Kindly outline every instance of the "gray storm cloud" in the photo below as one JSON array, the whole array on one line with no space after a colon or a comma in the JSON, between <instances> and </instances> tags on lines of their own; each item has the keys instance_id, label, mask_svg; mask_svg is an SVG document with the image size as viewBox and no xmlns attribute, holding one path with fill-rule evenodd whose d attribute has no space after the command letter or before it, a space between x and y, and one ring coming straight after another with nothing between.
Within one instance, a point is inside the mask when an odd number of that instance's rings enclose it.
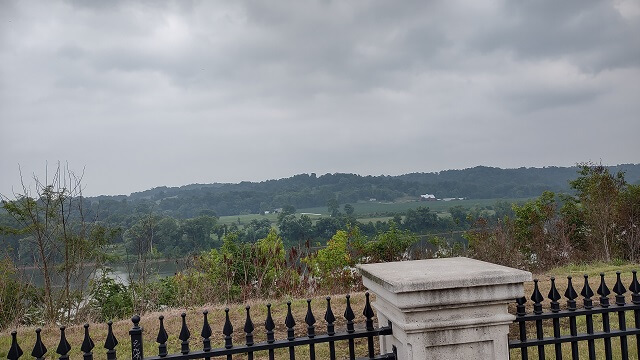
<instances>
[{"instance_id":1,"label":"gray storm cloud","mask_svg":"<svg viewBox=\"0 0 640 360\"><path fill-rule=\"evenodd\" d=\"M311 2L191 1L162 2L8 1L0 4L0 193L8 194L19 185L18 163L26 174L43 172L46 162L66 161L75 169L85 168L85 184L90 195L128 193L156 186L279 178L303 172L354 172L362 174L394 174L485 165L505 167L567 165L589 160L611 164L640 161L637 135L640 131L640 4L636 1L421 1Z\"/></svg>"}]
</instances>

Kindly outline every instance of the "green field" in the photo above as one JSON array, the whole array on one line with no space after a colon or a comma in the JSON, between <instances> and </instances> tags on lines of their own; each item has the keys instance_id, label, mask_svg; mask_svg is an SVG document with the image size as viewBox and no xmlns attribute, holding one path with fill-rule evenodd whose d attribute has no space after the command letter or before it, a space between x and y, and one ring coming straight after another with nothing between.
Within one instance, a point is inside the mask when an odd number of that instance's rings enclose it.
<instances>
[{"instance_id":1,"label":"green field","mask_svg":"<svg viewBox=\"0 0 640 360\"><path fill-rule=\"evenodd\" d=\"M245 215L221 216L218 221L221 224L225 224L230 225L234 223L238 224L238 219L242 225L247 224L252 220L256 219L258 220L266 218L270 220L273 224L277 221L277 214L259 215L261 214L249 214Z\"/></svg>"},{"instance_id":2,"label":"green field","mask_svg":"<svg viewBox=\"0 0 640 360\"><path fill-rule=\"evenodd\" d=\"M225 224L230 225L235 223L241 227L256 219L259 220L267 218L274 225L277 221L278 214L269 214L265 215L257 214L248 214L245 215L221 216L218 221L221 224ZM323 215L317 214L307 214L312 220L316 220L322 217ZM304 212L300 211L295 214L299 216Z\"/></svg>"},{"instance_id":3,"label":"green field","mask_svg":"<svg viewBox=\"0 0 640 360\"><path fill-rule=\"evenodd\" d=\"M448 212L449 208L460 205L467 208L493 206L497 201L516 202L523 202L529 200L529 198L512 198L507 199L480 199L464 200L442 201L411 201L381 202L377 201L373 202L360 202L352 204L354 207L356 217L364 217L367 215L371 215L394 212L403 212L409 209L414 209L421 206L428 207L433 211L441 213ZM299 209L298 212L316 213L328 215L327 207L316 207L312 208Z\"/></svg>"},{"instance_id":4,"label":"green field","mask_svg":"<svg viewBox=\"0 0 640 360\"><path fill-rule=\"evenodd\" d=\"M492 207L498 201L504 201L512 203L528 201L531 198L510 198L506 199L480 199L464 200L442 201L425 201L405 200L393 202L360 202L352 204L354 207L354 213L358 220L364 223L371 221L387 221L393 217L386 215L390 213L404 212L410 209L415 209L421 206L429 208L443 218L449 216L448 210L454 206L462 206L466 208L481 208ZM254 219L269 219L274 225L277 220L277 214L266 214L268 215L254 214L226 216L219 217L219 223L230 225L234 223L241 227L247 224ZM297 215L306 214L313 220L329 215L327 207L315 207L311 208L297 209ZM343 210L343 204L340 209Z\"/></svg>"}]
</instances>

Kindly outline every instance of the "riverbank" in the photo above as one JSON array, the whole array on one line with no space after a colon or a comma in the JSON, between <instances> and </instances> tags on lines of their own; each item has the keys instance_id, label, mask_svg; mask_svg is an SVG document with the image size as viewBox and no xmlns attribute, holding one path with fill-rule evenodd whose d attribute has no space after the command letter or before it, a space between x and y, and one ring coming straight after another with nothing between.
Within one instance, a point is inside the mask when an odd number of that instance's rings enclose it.
<instances>
[{"instance_id":1,"label":"riverbank","mask_svg":"<svg viewBox=\"0 0 640 360\"><path fill-rule=\"evenodd\" d=\"M190 258L179 258L177 259L152 259L147 261L148 272L153 279L157 279L171 276L185 269ZM109 270L108 276L120 283L124 285L129 285L130 281L130 273L131 275L134 262L118 261L106 264L106 266ZM20 266L16 268L16 277L20 277L35 286L41 288L44 284L44 279L40 273L40 269L34 266ZM84 280L96 277L94 272L95 264L85 264ZM59 288L63 286L64 279L62 274L57 274L52 277L53 284L53 288Z\"/></svg>"}]
</instances>

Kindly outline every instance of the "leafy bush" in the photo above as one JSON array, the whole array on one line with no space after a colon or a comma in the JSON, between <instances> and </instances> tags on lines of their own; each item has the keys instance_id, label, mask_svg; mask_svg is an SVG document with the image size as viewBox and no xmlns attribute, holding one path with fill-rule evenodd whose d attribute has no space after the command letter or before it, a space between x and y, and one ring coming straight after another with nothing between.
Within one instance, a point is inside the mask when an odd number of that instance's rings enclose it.
<instances>
[{"instance_id":1,"label":"leafy bush","mask_svg":"<svg viewBox=\"0 0 640 360\"><path fill-rule=\"evenodd\" d=\"M355 270L355 264L366 262L374 262L397 261L409 257L408 248L417 241L417 237L409 231L400 231L394 222L390 220L390 229L376 236L373 240L369 240L361 234L358 227L350 227L346 230L339 230L328 242L326 248L317 251L316 255L310 255L304 259L320 288L334 292L348 291L360 282L360 277Z\"/></svg>"},{"instance_id":2,"label":"leafy bush","mask_svg":"<svg viewBox=\"0 0 640 360\"><path fill-rule=\"evenodd\" d=\"M100 276L90 281L90 306L97 316L99 321L104 321L121 318L129 316L133 313L133 299L130 289L109 276L110 270L106 269L101 272Z\"/></svg>"},{"instance_id":3,"label":"leafy bush","mask_svg":"<svg viewBox=\"0 0 640 360\"><path fill-rule=\"evenodd\" d=\"M349 290L355 281L355 274L352 270L355 264L355 260L350 250L350 246L355 237L359 237L359 233L357 231L349 231L339 230L327 243L327 247L317 251L317 253L304 259L304 261L309 267L313 276L318 283L320 287L335 290Z\"/></svg>"},{"instance_id":4,"label":"leafy bush","mask_svg":"<svg viewBox=\"0 0 640 360\"><path fill-rule=\"evenodd\" d=\"M408 248L417 241L416 235L407 230L403 231L399 230L395 222L390 221L390 229L384 232L375 237L373 241L366 243L365 250L365 257L367 258L367 262L387 262L404 260L408 258Z\"/></svg>"}]
</instances>

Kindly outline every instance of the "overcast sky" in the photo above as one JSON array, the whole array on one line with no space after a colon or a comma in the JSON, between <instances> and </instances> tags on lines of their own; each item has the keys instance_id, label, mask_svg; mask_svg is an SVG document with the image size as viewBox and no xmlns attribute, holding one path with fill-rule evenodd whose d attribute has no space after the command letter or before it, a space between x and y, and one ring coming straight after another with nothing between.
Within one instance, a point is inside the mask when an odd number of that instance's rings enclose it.
<instances>
[{"instance_id":1,"label":"overcast sky","mask_svg":"<svg viewBox=\"0 0 640 360\"><path fill-rule=\"evenodd\" d=\"M568 165L588 160L610 164L640 162L640 0L594 1L588 0L298 1L22 1L0 0L0 193L7 195L20 188L18 165L27 178L62 160L79 173L84 169L85 194L127 194L157 186L281 178L300 173L348 172L378 175L472 167L479 165L506 167Z\"/></svg>"}]
</instances>

